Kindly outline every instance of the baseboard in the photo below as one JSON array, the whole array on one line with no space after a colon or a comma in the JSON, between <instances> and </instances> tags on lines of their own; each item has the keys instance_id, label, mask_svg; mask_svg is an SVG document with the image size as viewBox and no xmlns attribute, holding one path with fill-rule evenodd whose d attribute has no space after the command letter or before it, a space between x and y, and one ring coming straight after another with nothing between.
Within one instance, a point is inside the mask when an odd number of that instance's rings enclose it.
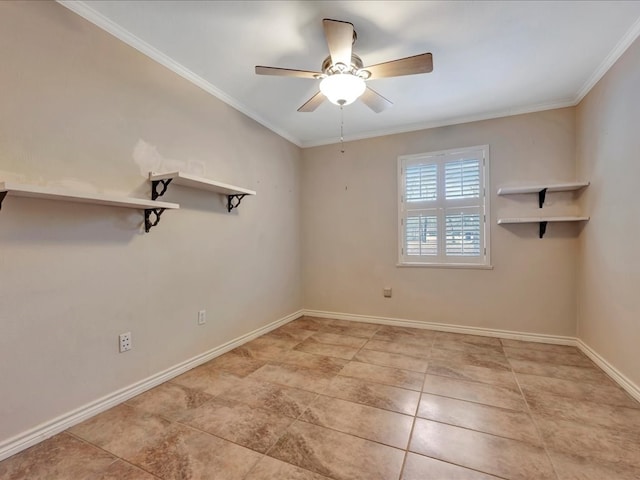
<instances>
[{"instance_id":1,"label":"baseboard","mask_svg":"<svg viewBox=\"0 0 640 480\"><path fill-rule=\"evenodd\" d=\"M581 339L577 339L577 347L608 375L630 395L640 403L640 387L633 382L619 371Z\"/></svg>"},{"instance_id":2,"label":"baseboard","mask_svg":"<svg viewBox=\"0 0 640 480\"><path fill-rule=\"evenodd\" d=\"M219 346L135 383L46 422L0 443L0 461L65 430L89 418L148 390L233 349L303 315L303 309L293 313Z\"/></svg>"},{"instance_id":3,"label":"baseboard","mask_svg":"<svg viewBox=\"0 0 640 480\"><path fill-rule=\"evenodd\" d=\"M305 309L303 315L341 320L354 321L387 325L426 329L447 332L484 336L543 343L573 346L577 346L575 337L538 334L505 330L466 326L460 326L447 324L392 318L322 311Z\"/></svg>"}]
</instances>

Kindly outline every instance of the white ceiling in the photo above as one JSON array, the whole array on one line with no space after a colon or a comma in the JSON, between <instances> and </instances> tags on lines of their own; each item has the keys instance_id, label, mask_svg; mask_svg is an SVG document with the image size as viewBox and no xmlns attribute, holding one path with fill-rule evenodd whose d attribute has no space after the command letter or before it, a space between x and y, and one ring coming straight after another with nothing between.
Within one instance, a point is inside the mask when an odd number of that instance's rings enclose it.
<instances>
[{"instance_id":1,"label":"white ceiling","mask_svg":"<svg viewBox=\"0 0 640 480\"><path fill-rule=\"evenodd\" d=\"M640 33L640 1L242 1L126 1L96 0L81 2L59 0L68 7L294 143L303 147L336 142L340 134L340 108L326 101L313 113L297 113L297 108L318 91L318 80L255 75L254 65L261 65L317 71L328 52L322 29L323 17L352 22L358 35L353 51L363 59L365 66L427 52L433 53L433 73L372 80L368 85L394 103L392 108L376 115L359 101L344 108L344 135L346 140L573 105L580 100Z\"/></svg>"}]
</instances>

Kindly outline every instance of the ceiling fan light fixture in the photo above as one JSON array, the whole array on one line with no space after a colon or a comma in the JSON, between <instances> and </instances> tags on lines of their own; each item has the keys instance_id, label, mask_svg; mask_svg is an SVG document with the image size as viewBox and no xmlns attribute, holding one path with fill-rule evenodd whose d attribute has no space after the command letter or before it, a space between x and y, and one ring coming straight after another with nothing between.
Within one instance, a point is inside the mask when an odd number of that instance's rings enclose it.
<instances>
[{"instance_id":1,"label":"ceiling fan light fixture","mask_svg":"<svg viewBox=\"0 0 640 480\"><path fill-rule=\"evenodd\" d=\"M363 94L366 89L365 81L361 78L355 75L347 73L335 74L325 77L320 83L320 91L328 98L331 103L341 106L348 105L352 103Z\"/></svg>"}]
</instances>

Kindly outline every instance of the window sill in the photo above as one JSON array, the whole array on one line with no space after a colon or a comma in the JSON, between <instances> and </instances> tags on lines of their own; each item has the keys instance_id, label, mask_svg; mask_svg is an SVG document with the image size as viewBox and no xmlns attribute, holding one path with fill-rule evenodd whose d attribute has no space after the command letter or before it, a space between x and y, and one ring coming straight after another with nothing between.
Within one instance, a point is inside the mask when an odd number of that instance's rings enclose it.
<instances>
[{"instance_id":1,"label":"window sill","mask_svg":"<svg viewBox=\"0 0 640 480\"><path fill-rule=\"evenodd\" d=\"M434 268L457 269L468 269L489 270L493 270L493 265L477 264L454 264L432 263L397 263L395 267L406 268L412 268L416 267L423 268Z\"/></svg>"}]
</instances>

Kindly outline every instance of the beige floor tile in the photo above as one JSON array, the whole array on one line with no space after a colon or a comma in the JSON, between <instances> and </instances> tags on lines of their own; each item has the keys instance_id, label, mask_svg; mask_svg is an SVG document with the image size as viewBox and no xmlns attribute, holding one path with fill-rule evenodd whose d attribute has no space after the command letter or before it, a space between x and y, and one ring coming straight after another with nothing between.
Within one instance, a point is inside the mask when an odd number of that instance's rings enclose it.
<instances>
[{"instance_id":1,"label":"beige floor tile","mask_svg":"<svg viewBox=\"0 0 640 480\"><path fill-rule=\"evenodd\" d=\"M318 331L324 327L328 326L328 320L315 317L304 316L290 322L281 328L285 327L290 328L299 328L308 330L313 331Z\"/></svg>"},{"instance_id":2,"label":"beige floor tile","mask_svg":"<svg viewBox=\"0 0 640 480\"><path fill-rule=\"evenodd\" d=\"M502 347L502 344L499 338L484 336L446 332L438 332L436 338L436 342L443 340L452 341L467 344L477 345L481 346Z\"/></svg>"},{"instance_id":3,"label":"beige floor tile","mask_svg":"<svg viewBox=\"0 0 640 480\"><path fill-rule=\"evenodd\" d=\"M263 335L244 344L242 346L257 350L262 349L268 349L275 348L279 350L289 350L301 343L301 340L293 338L288 338L273 336Z\"/></svg>"},{"instance_id":4,"label":"beige floor tile","mask_svg":"<svg viewBox=\"0 0 640 480\"><path fill-rule=\"evenodd\" d=\"M428 366L428 360L397 353L384 352L373 350L360 350L353 359L362 362L391 367L418 372L425 373Z\"/></svg>"},{"instance_id":5,"label":"beige floor tile","mask_svg":"<svg viewBox=\"0 0 640 480\"><path fill-rule=\"evenodd\" d=\"M335 323L324 326L321 330L322 332L359 337L366 339L371 338L380 327L377 325L354 322L347 322L347 324L342 325Z\"/></svg>"},{"instance_id":6,"label":"beige floor tile","mask_svg":"<svg viewBox=\"0 0 640 480\"><path fill-rule=\"evenodd\" d=\"M0 478L4 480L65 480L91 478L97 475L118 459L98 448L92 446L65 433L62 433L48 439L1 462L0 463Z\"/></svg>"},{"instance_id":7,"label":"beige floor tile","mask_svg":"<svg viewBox=\"0 0 640 480\"><path fill-rule=\"evenodd\" d=\"M326 356L339 358L348 360L352 359L359 349L359 348L323 343L316 340L312 337L309 338L295 347L295 350L315 354Z\"/></svg>"},{"instance_id":8,"label":"beige floor tile","mask_svg":"<svg viewBox=\"0 0 640 480\"><path fill-rule=\"evenodd\" d=\"M233 374L240 377L245 377L265 364L267 362L235 354L231 351L220 356L204 364L203 366Z\"/></svg>"},{"instance_id":9,"label":"beige floor tile","mask_svg":"<svg viewBox=\"0 0 640 480\"><path fill-rule=\"evenodd\" d=\"M427 374L426 377L423 392L487 405L520 411L526 411L526 405L522 396L518 390L475 382L464 381L446 377L431 375Z\"/></svg>"},{"instance_id":10,"label":"beige floor tile","mask_svg":"<svg viewBox=\"0 0 640 480\"><path fill-rule=\"evenodd\" d=\"M319 343L349 347L360 349L367 341L367 340L361 337L355 337L344 335L322 332L315 332L310 338L315 341Z\"/></svg>"},{"instance_id":11,"label":"beige floor tile","mask_svg":"<svg viewBox=\"0 0 640 480\"><path fill-rule=\"evenodd\" d=\"M351 377L373 382L419 391L422 386L424 377L421 373L387 367L352 361L347 364L340 372L340 375Z\"/></svg>"},{"instance_id":12,"label":"beige floor tile","mask_svg":"<svg viewBox=\"0 0 640 480\"><path fill-rule=\"evenodd\" d=\"M288 327L288 325L284 326L274 330L263 336L265 338L274 338L281 339L289 341L295 341L300 342L305 340L314 334L314 331L304 329L296 327Z\"/></svg>"},{"instance_id":13,"label":"beige floor tile","mask_svg":"<svg viewBox=\"0 0 640 480\"><path fill-rule=\"evenodd\" d=\"M504 347L520 348L534 350L558 353L581 353L577 347L571 346L559 345L525 341L506 339L501 339L501 342Z\"/></svg>"},{"instance_id":14,"label":"beige floor tile","mask_svg":"<svg viewBox=\"0 0 640 480\"><path fill-rule=\"evenodd\" d=\"M626 466L622 464L608 463L598 460L562 454L552 451L549 454L558 476L559 480L636 480L640 479L640 469L633 467Z\"/></svg>"},{"instance_id":15,"label":"beige floor tile","mask_svg":"<svg viewBox=\"0 0 640 480\"><path fill-rule=\"evenodd\" d=\"M371 338L370 340L390 342L394 343L416 345L422 348L429 349L433 344L435 338L435 334L428 337L424 335L417 335L410 333L399 331L383 330L376 333Z\"/></svg>"},{"instance_id":16,"label":"beige floor tile","mask_svg":"<svg viewBox=\"0 0 640 480\"><path fill-rule=\"evenodd\" d=\"M475 431L430 421L418 418L415 424L410 445L410 451L483 472L515 480L533 480L556 479L553 469L543 448L522 442Z\"/></svg>"},{"instance_id":17,"label":"beige floor tile","mask_svg":"<svg viewBox=\"0 0 640 480\"><path fill-rule=\"evenodd\" d=\"M245 480L332 480L327 477L281 461L271 457L264 456L254 467Z\"/></svg>"},{"instance_id":18,"label":"beige floor tile","mask_svg":"<svg viewBox=\"0 0 640 480\"><path fill-rule=\"evenodd\" d=\"M388 325L383 325L379 327L378 333L387 334L393 334L408 335L417 339L423 340L427 343L433 340L440 332L433 330L398 326Z\"/></svg>"},{"instance_id":19,"label":"beige floor tile","mask_svg":"<svg viewBox=\"0 0 640 480\"><path fill-rule=\"evenodd\" d=\"M450 361L436 360L429 361L427 373L433 375L445 376L461 380L473 381L516 389L518 388L517 382L513 372L506 370L488 368L469 364Z\"/></svg>"},{"instance_id":20,"label":"beige floor tile","mask_svg":"<svg viewBox=\"0 0 640 480\"><path fill-rule=\"evenodd\" d=\"M159 442L139 450L131 456L131 462L152 473L164 480L242 480L261 457L260 454L211 435L188 428L184 427L173 431Z\"/></svg>"},{"instance_id":21,"label":"beige floor tile","mask_svg":"<svg viewBox=\"0 0 640 480\"><path fill-rule=\"evenodd\" d=\"M378 340L369 340L363 347L363 349L402 354L424 359L429 359L431 351L430 345L403 343L393 342Z\"/></svg>"},{"instance_id":22,"label":"beige floor tile","mask_svg":"<svg viewBox=\"0 0 640 480\"><path fill-rule=\"evenodd\" d=\"M591 425L606 427L621 430L640 432L640 408L629 408L586 401L578 399L565 397L543 392L530 392L525 394L530 410L537 415Z\"/></svg>"},{"instance_id":23,"label":"beige floor tile","mask_svg":"<svg viewBox=\"0 0 640 480\"><path fill-rule=\"evenodd\" d=\"M279 364L267 364L249 376L251 378L309 391L317 393L321 393L326 389L330 382L335 376L334 374L312 369L291 365Z\"/></svg>"},{"instance_id":24,"label":"beige floor tile","mask_svg":"<svg viewBox=\"0 0 640 480\"><path fill-rule=\"evenodd\" d=\"M238 384L243 378L224 371L222 371L208 365L204 365L195 368L170 380L170 382L179 385L195 390L198 390L210 395L215 396L220 394Z\"/></svg>"},{"instance_id":25,"label":"beige floor tile","mask_svg":"<svg viewBox=\"0 0 640 480\"><path fill-rule=\"evenodd\" d=\"M601 370L594 366L590 368L584 367L571 366L522 360L509 359L514 372L555 378L559 378L591 383L602 384L610 382L609 377Z\"/></svg>"},{"instance_id":26,"label":"beige floor tile","mask_svg":"<svg viewBox=\"0 0 640 480\"><path fill-rule=\"evenodd\" d=\"M156 480L160 477L156 477L156 476L144 471L139 468L121 460L114 462L96 477L89 480Z\"/></svg>"},{"instance_id":27,"label":"beige floor tile","mask_svg":"<svg viewBox=\"0 0 640 480\"><path fill-rule=\"evenodd\" d=\"M294 420L293 418L262 409L219 398L213 400L187 412L180 418L180 422L202 431L209 433L264 454L272 446Z\"/></svg>"},{"instance_id":28,"label":"beige floor tile","mask_svg":"<svg viewBox=\"0 0 640 480\"><path fill-rule=\"evenodd\" d=\"M199 390L194 390L171 382L167 382L127 401L126 404L133 407L174 420L187 410L195 408L212 399L212 396Z\"/></svg>"},{"instance_id":29,"label":"beige floor tile","mask_svg":"<svg viewBox=\"0 0 640 480\"><path fill-rule=\"evenodd\" d=\"M348 363L348 360L305 352L296 350L291 350L278 358L277 363L292 365L315 370L319 370L325 373L336 374Z\"/></svg>"},{"instance_id":30,"label":"beige floor tile","mask_svg":"<svg viewBox=\"0 0 640 480\"><path fill-rule=\"evenodd\" d=\"M268 455L303 468L337 480L395 480L399 478L404 456L404 451L315 425L298 421L292 425L274 447L269 451Z\"/></svg>"},{"instance_id":31,"label":"beige floor tile","mask_svg":"<svg viewBox=\"0 0 640 480\"><path fill-rule=\"evenodd\" d=\"M418 416L426 419L470 429L525 442L540 446L541 441L535 426L528 413L504 409L435 395L423 394L418 409Z\"/></svg>"},{"instance_id":32,"label":"beige floor tile","mask_svg":"<svg viewBox=\"0 0 640 480\"><path fill-rule=\"evenodd\" d=\"M556 352L537 350L522 348L504 347L505 354L509 359L520 360L526 360L536 362L552 363L559 365L566 365L590 368L594 368L595 364L586 356L578 352L574 353L566 352Z\"/></svg>"},{"instance_id":33,"label":"beige floor tile","mask_svg":"<svg viewBox=\"0 0 640 480\"><path fill-rule=\"evenodd\" d=\"M284 353L289 351L301 342L297 341L288 341L283 339L269 338L263 338L261 337L245 344L232 350L231 353L260 361L272 361L277 359Z\"/></svg>"},{"instance_id":34,"label":"beige floor tile","mask_svg":"<svg viewBox=\"0 0 640 480\"><path fill-rule=\"evenodd\" d=\"M240 382L237 386L225 392L218 397L232 402L243 403L255 408L260 408L293 418L297 418L313 400L317 397L316 393L303 390L286 387L272 383L264 382L250 378L246 378Z\"/></svg>"},{"instance_id":35,"label":"beige floor tile","mask_svg":"<svg viewBox=\"0 0 640 480\"><path fill-rule=\"evenodd\" d=\"M129 461L138 453L148 447L157 445L169 436L174 435L182 427L158 415L151 414L127 405L121 404L67 430L74 435L119 457Z\"/></svg>"},{"instance_id":36,"label":"beige floor tile","mask_svg":"<svg viewBox=\"0 0 640 480\"><path fill-rule=\"evenodd\" d=\"M385 480L526 479L593 480L640 480L640 405L576 348L572 347L305 316L233 350L0 463L1 480Z\"/></svg>"},{"instance_id":37,"label":"beige floor tile","mask_svg":"<svg viewBox=\"0 0 640 480\"><path fill-rule=\"evenodd\" d=\"M431 360L437 360L448 361L457 363L461 363L494 369L499 369L511 371L511 367L505 355L501 353L472 353L436 348L434 347L431 351Z\"/></svg>"},{"instance_id":38,"label":"beige floor tile","mask_svg":"<svg viewBox=\"0 0 640 480\"><path fill-rule=\"evenodd\" d=\"M415 415L420 396L419 392L348 377L338 376L333 379L324 393L326 395L374 407L410 415Z\"/></svg>"},{"instance_id":39,"label":"beige floor tile","mask_svg":"<svg viewBox=\"0 0 640 480\"><path fill-rule=\"evenodd\" d=\"M640 408L640 404L628 395L623 389L616 385L611 381L607 381L600 384L586 383L577 381L562 379L541 376L516 373L517 379L525 395L542 391L569 398L625 407L632 408Z\"/></svg>"},{"instance_id":40,"label":"beige floor tile","mask_svg":"<svg viewBox=\"0 0 640 480\"><path fill-rule=\"evenodd\" d=\"M306 422L325 427L398 448L406 450L413 422L413 416L405 415L339 399L320 395L298 419Z\"/></svg>"},{"instance_id":41,"label":"beige floor tile","mask_svg":"<svg viewBox=\"0 0 640 480\"><path fill-rule=\"evenodd\" d=\"M571 455L580 456L609 463L625 464L640 470L640 431L629 432L590 425L586 425L568 421L534 415L534 420L540 429L543 439L550 450Z\"/></svg>"},{"instance_id":42,"label":"beige floor tile","mask_svg":"<svg viewBox=\"0 0 640 480\"><path fill-rule=\"evenodd\" d=\"M440 338L436 337L433 344L433 348L473 354L498 355L504 355L502 344L480 344L468 341L454 340L447 338Z\"/></svg>"},{"instance_id":43,"label":"beige floor tile","mask_svg":"<svg viewBox=\"0 0 640 480\"><path fill-rule=\"evenodd\" d=\"M491 480L500 478L469 469L421 455L413 453L408 453L406 458L402 476L400 480Z\"/></svg>"}]
</instances>

